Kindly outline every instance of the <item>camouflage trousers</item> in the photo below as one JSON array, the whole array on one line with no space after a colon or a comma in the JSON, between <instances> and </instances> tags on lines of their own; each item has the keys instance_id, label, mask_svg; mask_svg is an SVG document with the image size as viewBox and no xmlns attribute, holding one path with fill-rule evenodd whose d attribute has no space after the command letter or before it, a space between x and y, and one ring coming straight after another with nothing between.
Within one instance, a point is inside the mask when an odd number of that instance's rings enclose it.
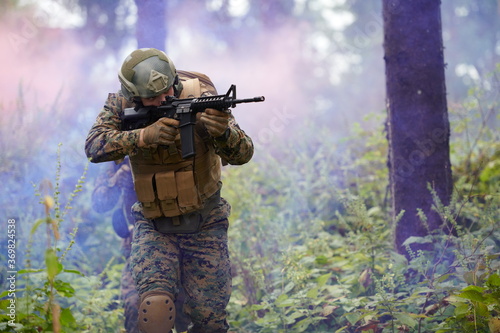
<instances>
[{"instance_id":1,"label":"camouflage trousers","mask_svg":"<svg viewBox=\"0 0 500 333\"><path fill-rule=\"evenodd\" d=\"M140 333L138 326L138 314L140 303L139 295L138 295L132 275L132 271L130 267L130 261L131 243L132 235L123 240L122 245L122 252L126 260L125 262L125 266L122 271L121 284L121 299L123 304L125 320L124 324L126 333ZM177 332L186 332L190 323L190 319L183 313L183 306L185 298L185 294L181 288L180 292L175 301L176 314L175 323L175 328Z\"/></svg>"},{"instance_id":2,"label":"camouflage trousers","mask_svg":"<svg viewBox=\"0 0 500 333\"><path fill-rule=\"evenodd\" d=\"M140 295L154 291L166 292L177 297L180 287L184 288L185 295L184 312L190 317L192 324L188 331L192 333L200 332L209 333L227 332L229 328L226 318L226 309L231 293L231 274L227 240L228 220L230 206L222 197L219 205L212 210L206 219L200 231L192 234L164 234L157 231L151 221L144 218L142 214L140 205L134 205L133 210L136 220L130 260L132 272L137 289Z\"/></svg>"}]
</instances>

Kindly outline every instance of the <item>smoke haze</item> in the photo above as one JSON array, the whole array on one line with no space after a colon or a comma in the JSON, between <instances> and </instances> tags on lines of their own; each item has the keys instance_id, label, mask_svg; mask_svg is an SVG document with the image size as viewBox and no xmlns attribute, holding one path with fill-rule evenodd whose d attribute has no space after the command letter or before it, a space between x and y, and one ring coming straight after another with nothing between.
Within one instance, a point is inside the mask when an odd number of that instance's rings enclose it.
<instances>
[{"instance_id":1,"label":"smoke haze","mask_svg":"<svg viewBox=\"0 0 500 333\"><path fill-rule=\"evenodd\" d=\"M256 161L264 150L272 152L283 141L300 143L318 135L317 129L332 136L316 140L330 142L346 136L354 122L363 122L364 115L383 112L385 94L381 15L379 8L367 10L366 20L350 33L350 39L344 36L338 26L330 24L323 32L319 30L321 22L289 18L271 26L258 22L244 24L236 19L229 22L213 22L204 8L197 8L192 1L176 1L176 7L167 9L180 15L169 15L166 51L179 69L199 71L208 74L214 82L220 94L225 93L231 84L236 84L238 97L245 98L263 95L267 98L264 103L240 105L233 111L240 125L256 141ZM21 202L32 202L33 186L46 178L53 179L57 146L62 141L62 164L69 180L77 180L87 162L83 150L84 140L108 93L119 90L117 71L124 57L137 46L134 36L128 36L117 50L103 47L103 36L92 38L77 29L59 28L46 12L27 7L23 9L13 9L1 14L0 34L3 50L0 54L0 62L3 66L0 82L0 127L2 158L0 178L8 189L3 199L8 214L19 214ZM93 164L89 168L90 175L96 175L102 166ZM347 16L342 28L348 26L349 20Z\"/></svg>"}]
</instances>

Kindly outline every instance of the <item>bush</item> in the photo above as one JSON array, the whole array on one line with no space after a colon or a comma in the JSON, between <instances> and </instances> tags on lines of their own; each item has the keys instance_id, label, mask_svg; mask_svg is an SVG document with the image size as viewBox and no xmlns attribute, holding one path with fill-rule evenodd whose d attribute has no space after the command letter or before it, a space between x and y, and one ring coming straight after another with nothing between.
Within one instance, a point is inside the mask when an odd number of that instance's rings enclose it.
<instances>
[{"instance_id":1,"label":"bush","mask_svg":"<svg viewBox=\"0 0 500 333\"><path fill-rule=\"evenodd\" d=\"M277 153L259 151L256 160L246 166L226 169L223 194L233 206L230 231L230 243L233 263L234 289L229 307L231 325L239 332L486 332L499 323L500 232L497 227L500 217L498 136L486 120L498 115L497 104L488 105L488 114L479 116L480 122L455 116L463 110L452 110L451 116L454 136L452 143L453 174L456 186L451 204L445 208L435 197L434 209L456 227L457 235L433 233L426 237L410 237L405 244L428 243L432 250L410 253L410 260L394 252L387 203L386 140L381 126L371 131L355 125L353 137L339 143L330 142L327 128L314 130L324 141L320 146L313 140L302 140L299 144L281 143ZM486 108L476 99L476 107L468 109L469 116ZM463 143L464 138L475 144L469 146ZM298 137L309 137L299 132Z\"/></svg>"},{"instance_id":2,"label":"bush","mask_svg":"<svg viewBox=\"0 0 500 333\"><path fill-rule=\"evenodd\" d=\"M73 250L78 232L78 223L70 233L66 233L64 226L77 196L82 190L85 178L86 169L67 199L65 205L61 204L61 172L60 155L58 150L58 161L54 187L51 182L46 181L35 189L36 196L40 198L40 203L44 209L45 216L36 220L31 227L27 244L23 244L24 239L18 238L13 234L12 240L15 245L8 255L12 255L12 266L9 266L9 277L14 276L12 284L14 287L0 294L0 328L2 332L113 332L122 325L123 319L122 309L119 305L119 285L121 270L120 265L112 265L112 259L100 274L88 276L75 266L69 255ZM16 254L21 252L20 244L25 246L24 263L21 263ZM24 267L13 274L12 274L16 267Z\"/></svg>"}]
</instances>

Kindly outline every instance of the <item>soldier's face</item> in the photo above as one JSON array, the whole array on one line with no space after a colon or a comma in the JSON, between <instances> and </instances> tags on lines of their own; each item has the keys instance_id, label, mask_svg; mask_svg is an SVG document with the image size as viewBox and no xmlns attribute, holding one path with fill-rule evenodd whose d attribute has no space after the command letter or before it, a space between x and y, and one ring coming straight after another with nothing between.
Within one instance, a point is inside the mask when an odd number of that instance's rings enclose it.
<instances>
[{"instance_id":1,"label":"soldier's face","mask_svg":"<svg viewBox=\"0 0 500 333\"><path fill-rule=\"evenodd\" d=\"M174 94L174 90L173 85L168 91L159 95L155 97L147 98L141 98L141 100L144 106L161 106L161 103L166 100L164 99L168 96L173 96Z\"/></svg>"}]
</instances>

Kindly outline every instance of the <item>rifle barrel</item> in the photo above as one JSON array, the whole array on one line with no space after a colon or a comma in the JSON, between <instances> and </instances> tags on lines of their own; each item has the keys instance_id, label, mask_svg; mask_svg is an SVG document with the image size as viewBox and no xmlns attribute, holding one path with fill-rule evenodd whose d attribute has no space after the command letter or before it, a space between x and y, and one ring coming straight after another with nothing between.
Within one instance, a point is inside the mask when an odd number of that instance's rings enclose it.
<instances>
[{"instance_id":1,"label":"rifle barrel","mask_svg":"<svg viewBox=\"0 0 500 333\"><path fill-rule=\"evenodd\" d=\"M240 99L233 101L236 103L247 103L258 102L262 102L266 99L265 98L264 96L258 96L256 97L244 99Z\"/></svg>"}]
</instances>

